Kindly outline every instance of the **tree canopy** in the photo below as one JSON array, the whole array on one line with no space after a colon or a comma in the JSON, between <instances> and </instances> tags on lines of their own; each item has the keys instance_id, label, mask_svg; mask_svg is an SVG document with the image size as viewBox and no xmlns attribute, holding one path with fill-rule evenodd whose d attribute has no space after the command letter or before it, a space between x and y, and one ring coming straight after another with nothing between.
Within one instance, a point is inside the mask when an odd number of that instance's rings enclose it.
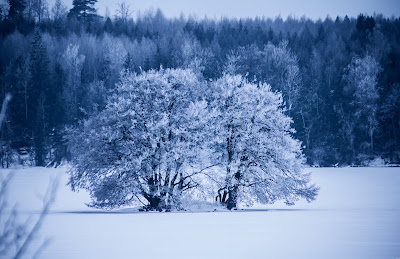
<instances>
[{"instance_id":1,"label":"tree canopy","mask_svg":"<svg viewBox=\"0 0 400 259\"><path fill-rule=\"evenodd\" d=\"M94 6L97 1L98 0L73 0L73 6L70 10L68 14L69 19L70 18L75 18L82 21L86 23L91 22L97 17L96 10Z\"/></svg>"},{"instance_id":2,"label":"tree canopy","mask_svg":"<svg viewBox=\"0 0 400 259\"><path fill-rule=\"evenodd\" d=\"M106 99L118 83L120 72L127 69L138 74L161 68L188 69L210 81L216 81L227 73L238 74L250 82L270 84L272 90L281 92L286 114L292 118L295 137L301 141L307 164L317 166L350 165L364 165L376 158L382 158L387 163L400 163L400 112L396 100L400 79L399 18L388 18L381 15L368 16L327 18L323 20L295 19L290 17L284 21L280 18L236 19L194 19L190 18L170 19L165 17L160 10L130 16L128 6L122 6L118 16L96 17L94 21L89 21L95 7L95 2L75 1L68 20L66 8L57 0L52 9L42 5L40 21L30 5L16 7L21 15L20 19L10 18L7 5L1 7L0 32L0 74L1 96L10 93L14 96L9 115L0 134L1 144L0 158L3 165L18 162L20 149L31 154L29 164L42 164L36 154L43 147L44 164L70 158L62 139L64 126L76 125L80 121L105 108ZM39 60L33 42L39 33L41 40ZM33 133L34 127L44 134ZM38 134L44 139L36 143ZM37 76L36 72L43 74L43 78ZM43 112L40 120L35 117Z\"/></svg>"},{"instance_id":3,"label":"tree canopy","mask_svg":"<svg viewBox=\"0 0 400 259\"><path fill-rule=\"evenodd\" d=\"M200 195L205 199L213 200L214 196L229 209L237 208L238 202L256 201L263 203L270 203L283 199L290 205L300 197L313 201L319 189L314 186L309 186L310 176L304 172L304 161L299 142L293 139L290 118L284 115L281 96L272 92L269 85L251 83L239 76L226 75L210 84L190 70L169 69L157 71L152 70L140 74L124 73L114 92L107 102L106 108L101 112L83 121L80 126L70 130L67 136L73 167L70 171L70 184L74 191L81 188L89 190L93 201L91 206L110 209L142 202L148 210L184 209L187 205L184 198L189 196L191 201Z\"/></svg>"}]
</instances>

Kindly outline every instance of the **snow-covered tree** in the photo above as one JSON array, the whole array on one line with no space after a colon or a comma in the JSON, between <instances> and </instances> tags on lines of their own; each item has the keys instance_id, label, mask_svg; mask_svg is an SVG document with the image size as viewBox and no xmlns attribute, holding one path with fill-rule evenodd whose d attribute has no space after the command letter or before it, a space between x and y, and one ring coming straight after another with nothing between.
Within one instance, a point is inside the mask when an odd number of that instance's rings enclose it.
<instances>
[{"instance_id":1,"label":"snow-covered tree","mask_svg":"<svg viewBox=\"0 0 400 259\"><path fill-rule=\"evenodd\" d=\"M66 7L61 0L56 0L51 10L52 17L55 22L58 22L62 20L66 17L68 12Z\"/></svg>"},{"instance_id":2,"label":"snow-covered tree","mask_svg":"<svg viewBox=\"0 0 400 259\"><path fill-rule=\"evenodd\" d=\"M69 44L67 48L63 54L62 59L64 69L67 76L65 86L63 90L63 95L65 102L65 106L68 124L74 123L74 119L78 118L78 115L80 103L79 96L82 91L81 86L81 76L83 64L86 56L79 54L79 45L75 45Z\"/></svg>"},{"instance_id":3,"label":"snow-covered tree","mask_svg":"<svg viewBox=\"0 0 400 259\"><path fill-rule=\"evenodd\" d=\"M379 94L378 92L377 85L378 75L381 69L378 62L372 57L367 55L363 58L356 57L352 59L352 61L345 70L346 74L342 77L346 83L344 91L352 100L349 105L351 109L351 116L346 117L353 122L343 122L346 123L351 123L355 126L357 122L361 128L366 131L369 138L368 144L369 148L374 149L374 138L375 132L378 127L377 114Z\"/></svg>"},{"instance_id":4,"label":"snow-covered tree","mask_svg":"<svg viewBox=\"0 0 400 259\"><path fill-rule=\"evenodd\" d=\"M215 105L219 111L214 123L217 135L216 152L221 154L216 157L226 172L224 185L218 191L217 199L231 209L237 207L238 202L254 203L254 201L262 203L272 203L283 198L288 205L294 204L300 197L310 201L314 200L319 189L313 185L309 185L310 175L304 172L304 160L300 144L292 136L293 130L290 125L292 120L284 114L282 95L272 92L269 84L261 83L251 83L242 77L226 74L220 79L211 84L216 96Z\"/></svg>"},{"instance_id":5,"label":"snow-covered tree","mask_svg":"<svg viewBox=\"0 0 400 259\"><path fill-rule=\"evenodd\" d=\"M8 15L8 13L10 9L10 5L8 1L4 1L0 2L0 18L1 20L5 20Z\"/></svg>"},{"instance_id":6,"label":"snow-covered tree","mask_svg":"<svg viewBox=\"0 0 400 259\"><path fill-rule=\"evenodd\" d=\"M68 138L70 151L73 157L72 161L73 167L70 173L70 184L73 190L81 188L89 190L92 200L91 206L109 209L140 202L149 210L160 210L180 207L180 196L187 190L198 187L200 184L196 178L208 166L206 157L209 153L205 144L211 138L204 129L207 125L208 119L212 113L208 112L207 102L200 96L205 92L205 84L190 70L174 70L148 71L139 75L127 72L122 75L115 92L109 99L105 110L83 122L78 128L71 130Z\"/></svg>"},{"instance_id":7,"label":"snow-covered tree","mask_svg":"<svg viewBox=\"0 0 400 259\"><path fill-rule=\"evenodd\" d=\"M289 115L291 115L291 111L298 109L299 90L301 83L299 67L297 57L290 51L287 41L283 41L277 46L271 44L265 45L263 50L260 50L255 44L245 47L240 47L236 53L234 52L228 55L224 67L225 72L233 74L240 74L250 80L254 80L262 82L268 82L271 86L273 90L277 90L281 92L287 109L286 110Z\"/></svg>"},{"instance_id":8,"label":"snow-covered tree","mask_svg":"<svg viewBox=\"0 0 400 259\"><path fill-rule=\"evenodd\" d=\"M35 19L40 23L45 16L49 14L48 5L47 1L45 0L31 0L30 2L30 6L32 10L32 13Z\"/></svg>"},{"instance_id":9,"label":"snow-covered tree","mask_svg":"<svg viewBox=\"0 0 400 259\"><path fill-rule=\"evenodd\" d=\"M125 24L127 23L133 13L134 12L130 10L130 5L125 2L121 2L117 4L118 7L116 11L116 18L121 19L121 21Z\"/></svg>"},{"instance_id":10,"label":"snow-covered tree","mask_svg":"<svg viewBox=\"0 0 400 259\"><path fill-rule=\"evenodd\" d=\"M276 47L268 45L264 51L266 53L271 52L272 69L274 72L276 79L274 79L276 87L282 91L289 114L296 104L299 94L300 76L297 58L293 55L289 49L287 41L283 41Z\"/></svg>"},{"instance_id":11,"label":"snow-covered tree","mask_svg":"<svg viewBox=\"0 0 400 259\"><path fill-rule=\"evenodd\" d=\"M115 38L105 33L103 40L104 48L103 46L104 54L104 58L106 62L107 66L107 71L105 72L107 80L110 82L114 82L113 84L118 81L118 77L120 73L123 69L125 63L127 59L128 53L121 39Z\"/></svg>"},{"instance_id":12,"label":"snow-covered tree","mask_svg":"<svg viewBox=\"0 0 400 259\"><path fill-rule=\"evenodd\" d=\"M283 198L287 204L293 204L300 196L308 201L314 200L319 188L309 184L309 174L303 173L304 161L299 142L292 138L291 119L284 114L282 96L272 92L269 85L250 83L240 76L225 75L220 79L208 84L195 73L190 70L172 69L156 71L152 70L138 74L127 72L122 75L115 92L109 99L104 111L86 120L78 127L71 130L68 139L73 167L70 173L70 184L73 190L84 188L90 192L92 199L91 206L109 209L140 202L149 210L165 210L183 208L182 199L187 193L197 195L204 189L208 194L217 191L219 200L230 209L235 208L239 201L250 203L256 201L263 203L271 203Z\"/></svg>"}]
</instances>

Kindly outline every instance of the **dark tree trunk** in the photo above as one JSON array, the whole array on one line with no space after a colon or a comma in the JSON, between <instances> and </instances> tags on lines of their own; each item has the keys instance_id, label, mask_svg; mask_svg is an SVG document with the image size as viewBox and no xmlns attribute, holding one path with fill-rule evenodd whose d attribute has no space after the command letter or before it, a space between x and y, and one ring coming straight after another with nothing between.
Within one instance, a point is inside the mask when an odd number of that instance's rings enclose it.
<instances>
[{"instance_id":1,"label":"dark tree trunk","mask_svg":"<svg viewBox=\"0 0 400 259\"><path fill-rule=\"evenodd\" d=\"M161 198L157 196L145 195L144 196L149 203L145 208L146 211L162 211L162 205Z\"/></svg>"},{"instance_id":2,"label":"dark tree trunk","mask_svg":"<svg viewBox=\"0 0 400 259\"><path fill-rule=\"evenodd\" d=\"M235 209L237 208L238 196L240 181L242 177L242 175L239 170L234 176L233 182L234 180L234 182L233 186L229 186L225 188L223 193L221 196L221 190L219 190L219 196L217 196L216 200L220 199L220 202L226 206L229 210Z\"/></svg>"},{"instance_id":3,"label":"dark tree trunk","mask_svg":"<svg viewBox=\"0 0 400 259\"><path fill-rule=\"evenodd\" d=\"M152 177L151 176L148 180L148 184L150 188L150 193L144 193L143 195L148 202L149 204L144 208L148 211L162 211L162 200L160 196L161 195L157 195L157 187L160 179L157 179L157 174L155 174L154 178Z\"/></svg>"},{"instance_id":4,"label":"dark tree trunk","mask_svg":"<svg viewBox=\"0 0 400 259\"><path fill-rule=\"evenodd\" d=\"M154 197L154 196L149 199L149 206L150 210L156 210L161 211L162 209L160 207L161 199L158 197Z\"/></svg>"},{"instance_id":5,"label":"dark tree trunk","mask_svg":"<svg viewBox=\"0 0 400 259\"><path fill-rule=\"evenodd\" d=\"M229 196L226 202L227 209L231 210L237 208L237 203L238 187L235 185L234 187L230 188L229 192Z\"/></svg>"}]
</instances>

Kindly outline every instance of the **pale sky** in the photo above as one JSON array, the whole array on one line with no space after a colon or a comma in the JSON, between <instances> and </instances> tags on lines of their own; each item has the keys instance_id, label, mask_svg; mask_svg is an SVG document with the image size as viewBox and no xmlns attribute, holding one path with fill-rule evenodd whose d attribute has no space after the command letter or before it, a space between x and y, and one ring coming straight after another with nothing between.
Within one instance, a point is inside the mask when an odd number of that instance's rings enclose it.
<instances>
[{"instance_id":1,"label":"pale sky","mask_svg":"<svg viewBox=\"0 0 400 259\"><path fill-rule=\"evenodd\" d=\"M189 15L194 15L202 19L205 15L209 18L219 18L223 16L240 18L249 17L264 16L268 18L274 18L280 15L284 19L290 15L299 18L304 15L309 18L315 19L324 18L328 15L334 19L338 15L342 17L347 16L355 17L360 13L371 15L375 13L381 13L388 17L393 16L400 17L400 0L302 0L237 0L203 0L199 1L189 0L98 0L96 6L100 15L105 16L107 6L111 16L113 16L118 3L124 2L128 3L135 16L139 11L144 12L151 8L155 9L160 8L166 17L179 17L182 12L186 17ZM72 0L63 0L66 5L70 8L72 5ZM55 0L48 0L51 7Z\"/></svg>"}]
</instances>

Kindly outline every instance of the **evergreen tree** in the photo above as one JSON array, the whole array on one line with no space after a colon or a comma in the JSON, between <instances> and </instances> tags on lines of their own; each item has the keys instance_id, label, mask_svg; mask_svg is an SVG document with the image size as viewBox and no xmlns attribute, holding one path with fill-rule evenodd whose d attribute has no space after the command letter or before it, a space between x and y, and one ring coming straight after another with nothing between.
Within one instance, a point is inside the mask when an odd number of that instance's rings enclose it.
<instances>
[{"instance_id":1,"label":"evergreen tree","mask_svg":"<svg viewBox=\"0 0 400 259\"><path fill-rule=\"evenodd\" d=\"M85 23L89 23L94 21L94 20L97 16L95 7L94 6L96 2L97 4L97 0L73 0L73 8L71 8L68 14L68 17L72 18L73 17Z\"/></svg>"},{"instance_id":2,"label":"evergreen tree","mask_svg":"<svg viewBox=\"0 0 400 259\"><path fill-rule=\"evenodd\" d=\"M110 33L114 32L113 31L113 24L110 18L108 16L104 24L104 28L103 28L105 32Z\"/></svg>"},{"instance_id":3,"label":"evergreen tree","mask_svg":"<svg viewBox=\"0 0 400 259\"><path fill-rule=\"evenodd\" d=\"M23 19L23 14L26 7L26 3L25 0L8 0L9 4L9 8L8 17L11 21L18 22L22 21Z\"/></svg>"}]
</instances>

